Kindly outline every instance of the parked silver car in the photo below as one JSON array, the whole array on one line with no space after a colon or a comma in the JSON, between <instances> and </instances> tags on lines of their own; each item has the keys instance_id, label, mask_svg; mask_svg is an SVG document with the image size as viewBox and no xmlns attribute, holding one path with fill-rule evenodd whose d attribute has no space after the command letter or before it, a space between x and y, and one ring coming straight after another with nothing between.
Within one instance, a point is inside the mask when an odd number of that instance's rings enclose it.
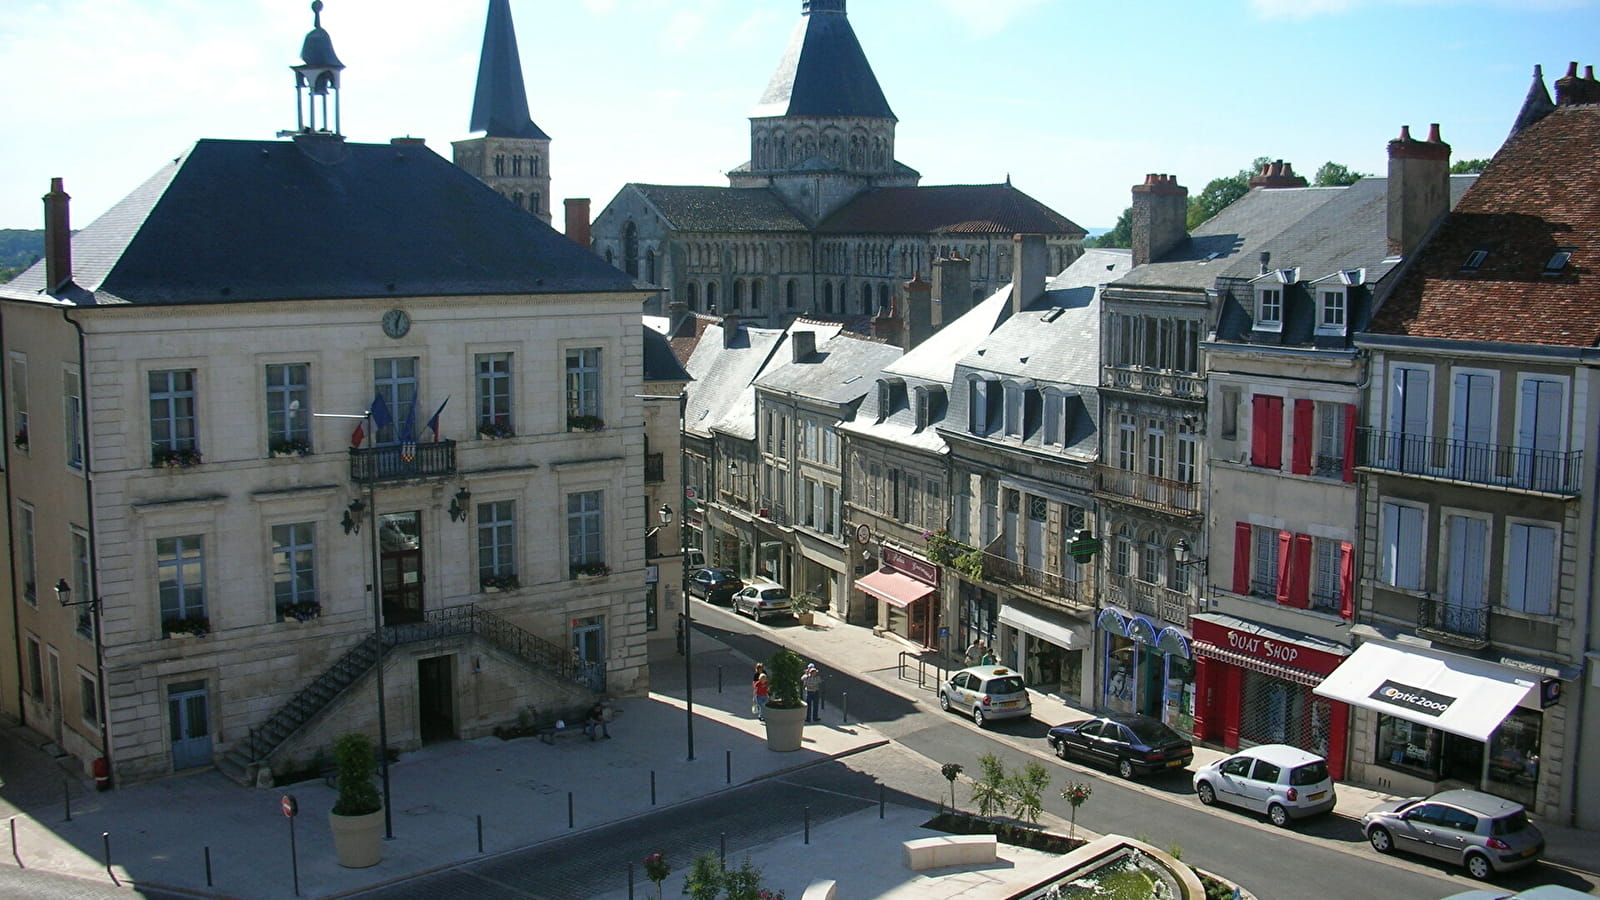
<instances>
[{"instance_id":1,"label":"parked silver car","mask_svg":"<svg viewBox=\"0 0 1600 900\"><path fill-rule=\"evenodd\" d=\"M1425 798L1417 797L1381 804L1363 816L1363 829L1373 848L1382 854L1400 850L1462 865L1472 877L1482 880L1491 875L1524 867L1539 859L1546 845L1541 832L1528 819L1522 804L1474 790L1449 790Z\"/></svg>"},{"instance_id":2,"label":"parked silver car","mask_svg":"<svg viewBox=\"0 0 1600 900\"><path fill-rule=\"evenodd\" d=\"M1333 809L1336 803L1336 792L1326 761L1321 757L1299 748L1282 744L1268 744L1253 747L1197 769L1193 777L1194 788L1201 802L1208 806L1221 802L1264 813L1275 826L1286 827L1295 819L1325 813Z\"/></svg>"},{"instance_id":3,"label":"parked silver car","mask_svg":"<svg viewBox=\"0 0 1600 900\"><path fill-rule=\"evenodd\" d=\"M790 594L787 588L768 582L759 582L748 585L734 594L732 604L735 612L750 615L759 623L771 615L792 615Z\"/></svg>"},{"instance_id":4,"label":"parked silver car","mask_svg":"<svg viewBox=\"0 0 1600 900\"><path fill-rule=\"evenodd\" d=\"M981 729L989 719L1031 716L1031 702L1021 676L1009 668L990 665L971 667L957 671L939 688L938 697L941 708L947 711L958 709L971 715L976 725Z\"/></svg>"}]
</instances>

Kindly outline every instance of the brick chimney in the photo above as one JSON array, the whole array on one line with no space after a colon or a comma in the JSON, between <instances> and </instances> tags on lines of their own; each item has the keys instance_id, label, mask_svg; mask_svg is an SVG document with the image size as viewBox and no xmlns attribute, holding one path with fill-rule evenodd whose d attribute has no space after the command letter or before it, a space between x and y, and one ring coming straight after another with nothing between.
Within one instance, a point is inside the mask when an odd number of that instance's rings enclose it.
<instances>
[{"instance_id":1,"label":"brick chimney","mask_svg":"<svg viewBox=\"0 0 1600 900\"><path fill-rule=\"evenodd\" d=\"M1164 174L1147 174L1145 182L1132 188L1132 265L1137 266L1146 264L1164 255L1187 237L1187 189L1177 183L1175 176Z\"/></svg>"},{"instance_id":2,"label":"brick chimney","mask_svg":"<svg viewBox=\"0 0 1600 900\"><path fill-rule=\"evenodd\" d=\"M1013 236L1013 264L1011 302L1010 307L1013 314L1018 314L1044 295L1049 274L1048 269L1048 250L1045 237L1041 234L1018 234Z\"/></svg>"},{"instance_id":3,"label":"brick chimney","mask_svg":"<svg viewBox=\"0 0 1600 900\"><path fill-rule=\"evenodd\" d=\"M791 330L789 334L789 338L792 351L792 360L797 363L802 362L815 354L816 350L816 332L808 330L801 331Z\"/></svg>"},{"instance_id":4,"label":"brick chimney","mask_svg":"<svg viewBox=\"0 0 1600 900\"><path fill-rule=\"evenodd\" d=\"M72 281L73 275L70 218L70 196L64 190L62 177L51 178L51 190L43 197L45 228L46 289L49 293L58 292Z\"/></svg>"},{"instance_id":5,"label":"brick chimney","mask_svg":"<svg viewBox=\"0 0 1600 900\"><path fill-rule=\"evenodd\" d=\"M1291 163L1287 163L1282 160L1277 160L1272 162L1263 164L1259 173L1249 179L1248 184L1250 188L1262 188L1267 189L1308 187L1308 183L1305 178L1294 173Z\"/></svg>"},{"instance_id":6,"label":"brick chimney","mask_svg":"<svg viewBox=\"0 0 1600 900\"><path fill-rule=\"evenodd\" d=\"M1570 63L1566 74L1555 82L1556 106L1567 106L1600 102L1600 83L1596 82L1593 66L1587 66L1583 78L1578 77L1578 65L1575 61Z\"/></svg>"},{"instance_id":7,"label":"brick chimney","mask_svg":"<svg viewBox=\"0 0 1600 900\"><path fill-rule=\"evenodd\" d=\"M873 337L896 346L901 346L903 334L903 322L892 305L884 305L871 319L871 332Z\"/></svg>"},{"instance_id":8,"label":"brick chimney","mask_svg":"<svg viewBox=\"0 0 1600 900\"><path fill-rule=\"evenodd\" d=\"M1425 235L1449 209L1449 172L1451 147L1440 139L1439 127L1436 123L1431 126L1427 141L1417 141L1411 137L1408 126L1402 126L1400 136L1388 143L1387 218L1387 252L1392 255L1406 255L1416 249Z\"/></svg>"},{"instance_id":9,"label":"brick chimney","mask_svg":"<svg viewBox=\"0 0 1600 900\"><path fill-rule=\"evenodd\" d=\"M669 339L680 337L680 331L688 317L688 309L686 301L674 300L667 304L667 311L669 321L667 335Z\"/></svg>"},{"instance_id":10,"label":"brick chimney","mask_svg":"<svg viewBox=\"0 0 1600 900\"><path fill-rule=\"evenodd\" d=\"M738 316L733 314L722 316L721 323L724 349L733 346L737 338L740 325Z\"/></svg>"},{"instance_id":11,"label":"brick chimney","mask_svg":"<svg viewBox=\"0 0 1600 900\"><path fill-rule=\"evenodd\" d=\"M584 249L588 249L592 246L590 213L591 203L590 198L566 198L564 202L565 208L565 235Z\"/></svg>"},{"instance_id":12,"label":"brick chimney","mask_svg":"<svg viewBox=\"0 0 1600 900\"><path fill-rule=\"evenodd\" d=\"M939 323L941 328L963 315L972 307L971 261L954 254L951 258L935 260L933 264L932 300L939 304Z\"/></svg>"},{"instance_id":13,"label":"brick chimney","mask_svg":"<svg viewBox=\"0 0 1600 900\"><path fill-rule=\"evenodd\" d=\"M903 284L905 313L901 347L909 351L927 339L933 333L932 312L931 284L922 279L920 271L914 274L913 279Z\"/></svg>"}]
</instances>

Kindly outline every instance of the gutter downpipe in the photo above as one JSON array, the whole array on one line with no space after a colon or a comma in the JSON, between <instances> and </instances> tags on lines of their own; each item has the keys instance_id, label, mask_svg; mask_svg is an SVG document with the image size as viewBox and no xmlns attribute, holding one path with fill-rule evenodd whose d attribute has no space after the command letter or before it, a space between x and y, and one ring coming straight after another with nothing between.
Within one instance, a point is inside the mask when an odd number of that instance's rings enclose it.
<instances>
[{"instance_id":1,"label":"gutter downpipe","mask_svg":"<svg viewBox=\"0 0 1600 900\"><path fill-rule=\"evenodd\" d=\"M11 511L16 508L12 491L10 442L6 441L0 449L3 454L4 471L8 474L5 480L5 498L8 524L7 531L7 558L11 573L16 571L15 527L10 527ZM13 634L17 653L17 708L20 721L27 725L26 706L26 688L22 679L23 663L22 640L18 605L14 601L11 605ZM0 398L0 416L4 416L4 421L10 421L9 399L12 393L7 389ZM0 315L0 354L5 351L5 317ZM10 384L3 378L0 382Z\"/></svg>"},{"instance_id":2,"label":"gutter downpipe","mask_svg":"<svg viewBox=\"0 0 1600 900\"><path fill-rule=\"evenodd\" d=\"M104 611L98 588L97 545L97 530L94 512L92 449L89 426L89 395L84 374L87 370L86 340L81 323L71 317L69 307L62 307L63 320L75 329L78 341L78 356L80 401L79 426L83 447L83 469L89 550L90 597L95 601L91 611L94 621L94 632L98 698L100 706L99 726L101 742L101 755L106 761L108 775L114 769L109 740L109 716L108 695L102 626Z\"/></svg>"}]
</instances>

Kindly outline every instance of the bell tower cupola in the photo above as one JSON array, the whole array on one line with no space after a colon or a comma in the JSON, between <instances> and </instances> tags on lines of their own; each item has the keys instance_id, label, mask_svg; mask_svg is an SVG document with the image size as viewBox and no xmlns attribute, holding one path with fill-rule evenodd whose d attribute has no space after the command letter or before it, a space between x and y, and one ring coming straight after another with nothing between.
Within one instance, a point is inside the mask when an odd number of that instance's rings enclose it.
<instances>
[{"instance_id":1,"label":"bell tower cupola","mask_svg":"<svg viewBox=\"0 0 1600 900\"><path fill-rule=\"evenodd\" d=\"M302 64L291 67L295 74L297 105L297 122L294 132L281 132L280 136L311 134L341 136L339 101L340 79L344 66L335 53L330 34L321 26L320 15L324 5L322 0L312 0L313 28L305 37L301 51Z\"/></svg>"}]
</instances>

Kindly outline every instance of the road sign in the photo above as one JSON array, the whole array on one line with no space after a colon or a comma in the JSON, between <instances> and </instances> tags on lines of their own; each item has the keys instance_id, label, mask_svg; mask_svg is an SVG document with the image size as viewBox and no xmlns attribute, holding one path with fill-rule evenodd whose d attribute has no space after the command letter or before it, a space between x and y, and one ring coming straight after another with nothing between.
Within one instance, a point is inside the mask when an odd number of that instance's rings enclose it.
<instances>
[{"instance_id":1,"label":"road sign","mask_svg":"<svg viewBox=\"0 0 1600 900\"><path fill-rule=\"evenodd\" d=\"M298 812L298 807L296 799L291 795L286 794L282 796L280 804L284 816L291 818L295 817Z\"/></svg>"},{"instance_id":2,"label":"road sign","mask_svg":"<svg viewBox=\"0 0 1600 900\"><path fill-rule=\"evenodd\" d=\"M685 498L692 500L697 499L697 490L693 487L685 487L684 492Z\"/></svg>"}]
</instances>

